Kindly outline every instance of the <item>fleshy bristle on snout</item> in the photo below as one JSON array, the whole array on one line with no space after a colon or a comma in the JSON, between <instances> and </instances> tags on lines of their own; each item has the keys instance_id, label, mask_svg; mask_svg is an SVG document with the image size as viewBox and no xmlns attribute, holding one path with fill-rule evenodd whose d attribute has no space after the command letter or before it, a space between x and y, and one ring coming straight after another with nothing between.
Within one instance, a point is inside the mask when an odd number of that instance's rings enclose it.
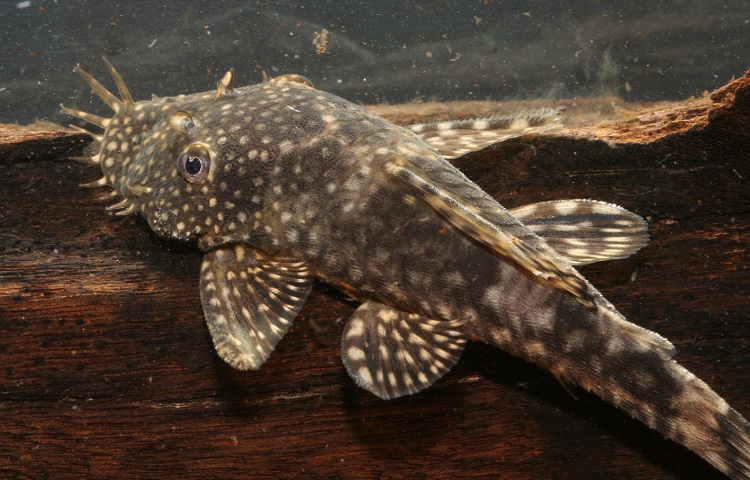
<instances>
[{"instance_id":1,"label":"fleshy bristle on snout","mask_svg":"<svg viewBox=\"0 0 750 480\"><path fill-rule=\"evenodd\" d=\"M91 156L72 156L68 159L75 161L83 163L90 164L99 165L101 156L98 154Z\"/></svg>"},{"instance_id":2,"label":"fleshy bristle on snout","mask_svg":"<svg viewBox=\"0 0 750 480\"><path fill-rule=\"evenodd\" d=\"M125 216L135 212L137 207L132 203L130 199L124 199L110 206L105 209L106 211L111 212L115 211L114 215L121 216Z\"/></svg>"},{"instance_id":3,"label":"fleshy bristle on snout","mask_svg":"<svg viewBox=\"0 0 750 480\"><path fill-rule=\"evenodd\" d=\"M133 98L124 82L122 78L110 61L106 57L102 57L102 59L105 63L109 71L115 82L122 101L125 106L130 106L134 104Z\"/></svg>"},{"instance_id":4,"label":"fleshy bristle on snout","mask_svg":"<svg viewBox=\"0 0 750 480\"><path fill-rule=\"evenodd\" d=\"M79 110L66 107L61 103L61 112L71 116L73 116L98 126L104 128L106 128L110 120L100 116Z\"/></svg>"},{"instance_id":5,"label":"fleshy bristle on snout","mask_svg":"<svg viewBox=\"0 0 750 480\"><path fill-rule=\"evenodd\" d=\"M132 107L134 101L122 78L111 63L105 58L103 58L114 80L121 98L119 98L99 83L94 77L84 70L78 65L74 68L74 72L78 73L91 87L94 93L102 99L116 113L126 108ZM61 111L66 114L70 115L104 128L108 126L110 120L100 116L79 110L70 108L61 104Z\"/></svg>"},{"instance_id":6,"label":"fleshy bristle on snout","mask_svg":"<svg viewBox=\"0 0 750 480\"><path fill-rule=\"evenodd\" d=\"M98 179L98 180L82 184L80 184L80 187L87 188L96 188L106 186L108 185L107 179L106 177L102 177Z\"/></svg>"},{"instance_id":7,"label":"fleshy bristle on snout","mask_svg":"<svg viewBox=\"0 0 750 480\"><path fill-rule=\"evenodd\" d=\"M111 63L104 57L103 59L117 87L120 97L119 98L100 83L94 77L77 65L74 69L91 87L94 93L99 97L117 114L132 109L134 101L122 78ZM110 125L111 119L61 105L63 113L76 117L105 129ZM116 215L129 215L137 210L136 206L130 199L124 199L106 208L107 211L112 212ZM98 165L103 163L105 156L101 152L89 157L79 156L70 158L76 161ZM96 180L82 185L82 187L93 188L111 186L112 178L106 175ZM97 135L79 127L71 126L75 129L91 136L100 143L104 141L104 135ZM118 196L118 190L114 190L100 198L100 200L109 200ZM128 187L137 195L143 194L146 188Z\"/></svg>"}]
</instances>

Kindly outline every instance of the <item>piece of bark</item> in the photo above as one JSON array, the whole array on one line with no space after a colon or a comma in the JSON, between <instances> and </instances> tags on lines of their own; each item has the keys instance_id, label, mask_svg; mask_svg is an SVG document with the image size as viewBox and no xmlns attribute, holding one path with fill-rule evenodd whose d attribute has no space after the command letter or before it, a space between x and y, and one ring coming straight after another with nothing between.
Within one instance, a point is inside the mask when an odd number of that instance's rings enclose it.
<instances>
[{"instance_id":1,"label":"piece of bark","mask_svg":"<svg viewBox=\"0 0 750 480\"><path fill-rule=\"evenodd\" d=\"M0 295L0 478L131 477L163 478L296 476L421 478L425 477L554 478L722 478L715 470L696 456L592 396L579 392L577 401L546 372L485 345L471 345L451 373L417 396L385 402L354 386L339 358L340 333L355 304L325 285L317 285L290 332L260 371L234 372L216 356L203 321L198 290L200 254L196 247L158 240L138 217L116 219L105 214L95 192L77 187L100 176L97 168L59 158L12 162L0 155ZM650 219L652 242L627 260L591 265L581 270L628 318L671 339L679 349L677 360L702 378L745 415L750 415L750 281L747 246L750 229L750 75L705 98L670 105L622 107L603 101L610 120L513 140L455 160L463 171L508 207L554 198L595 198L620 204ZM470 115L479 108L448 106L444 117ZM379 107L398 116L403 107Z\"/></svg>"},{"instance_id":2,"label":"piece of bark","mask_svg":"<svg viewBox=\"0 0 750 480\"><path fill-rule=\"evenodd\" d=\"M0 124L0 164L22 161L35 161L57 159L63 158L67 155L73 155L91 142L91 136L75 130L63 129L56 125L42 122L37 123L27 126Z\"/></svg>"}]
</instances>

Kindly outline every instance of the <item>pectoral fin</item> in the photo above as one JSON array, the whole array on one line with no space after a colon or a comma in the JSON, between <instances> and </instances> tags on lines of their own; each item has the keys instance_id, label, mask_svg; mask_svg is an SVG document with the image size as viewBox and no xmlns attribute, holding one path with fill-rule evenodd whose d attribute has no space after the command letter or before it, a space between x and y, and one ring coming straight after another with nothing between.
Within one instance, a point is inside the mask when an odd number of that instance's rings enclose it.
<instances>
[{"instance_id":1,"label":"pectoral fin","mask_svg":"<svg viewBox=\"0 0 750 480\"><path fill-rule=\"evenodd\" d=\"M597 309L590 287L582 277L543 242L533 235L514 217L493 200L482 197L483 192L466 180L466 185L472 185L472 191L463 193L458 186L451 188L451 181L439 181L433 182L429 175L420 170L410 168L416 165L400 165L396 162L384 164L386 172L396 179L413 195L423 200L455 227L478 242L530 274L541 282L572 295L582 304L593 309ZM449 173L437 172L436 176L448 177Z\"/></svg>"},{"instance_id":2,"label":"pectoral fin","mask_svg":"<svg viewBox=\"0 0 750 480\"><path fill-rule=\"evenodd\" d=\"M648 242L648 226L643 218L619 206L598 201L576 199L535 203L513 209L509 212L517 218L530 230L541 237L559 254L572 265L583 265L601 261L626 258L638 251Z\"/></svg>"},{"instance_id":3,"label":"pectoral fin","mask_svg":"<svg viewBox=\"0 0 750 480\"><path fill-rule=\"evenodd\" d=\"M467 340L460 327L460 323L432 320L416 314L411 314L380 303L369 301L361 305L347 323L342 340L342 358L347 371L357 384L383 399L391 399L418 392L428 387L450 370L459 359Z\"/></svg>"},{"instance_id":4,"label":"pectoral fin","mask_svg":"<svg viewBox=\"0 0 750 480\"><path fill-rule=\"evenodd\" d=\"M237 244L210 251L204 255L201 271L200 292L205 318L217 352L221 358L233 367L241 370L258 369L270 355L278 342L288 330L310 292L313 284L313 275L306 264L283 258L270 258L241 244Z\"/></svg>"}]
</instances>

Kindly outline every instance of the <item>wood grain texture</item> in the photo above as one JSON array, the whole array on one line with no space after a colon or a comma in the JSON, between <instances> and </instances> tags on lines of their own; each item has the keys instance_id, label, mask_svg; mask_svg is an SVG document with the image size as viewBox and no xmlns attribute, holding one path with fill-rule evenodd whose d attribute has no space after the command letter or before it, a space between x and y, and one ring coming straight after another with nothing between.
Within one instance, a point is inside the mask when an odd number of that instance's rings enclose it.
<instances>
[{"instance_id":1,"label":"wood grain texture","mask_svg":"<svg viewBox=\"0 0 750 480\"><path fill-rule=\"evenodd\" d=\"M82 132L62 129L53 124L41 122L26 126L0 124L0 165L13 162L32 161L37 161L63 158L68 155L74 155L90 142L89 136Z\"/></svg>"},{"instance_id":2,"label":"wood grain texture","mask_svg":"<svg viewBox=\"0 0 750 480\"><path fill-rule=\"evenodd\" d=\"M202 315L198 289L200 254L196 247L158 240L139 218L116 219L104 213L96 191L80 189L77 184L98 178L97 168L67 161L65 157L0 155L0 297L0 478L143 477L147 478L366 477L417 478L477 477L517 479L579 478L720 478L718 473L696 456L583 391L574 399L548 373L485 345L471 344L455 369L426 392L387 403L356 387L347 376L339 355L340 333L356 305L326 285L318 284L289 333L260 371L234 372L215 355ZM594 198L614 202L649 218L652 242L633 258L582 268L585 274L628 318L671 339L679 349L677 360L707 382L743 414L750 417L750 255L750 75L705 98L668 106L654 106L618 119L510 141L455 161L464 172L508 207L554 198Z\"/></svg>"}]
</instances>

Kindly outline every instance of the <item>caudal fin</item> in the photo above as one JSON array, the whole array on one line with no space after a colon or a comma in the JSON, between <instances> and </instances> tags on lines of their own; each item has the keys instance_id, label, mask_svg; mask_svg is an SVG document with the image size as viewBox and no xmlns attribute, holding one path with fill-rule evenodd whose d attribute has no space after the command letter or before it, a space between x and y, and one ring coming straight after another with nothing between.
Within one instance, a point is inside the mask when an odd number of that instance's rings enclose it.
<instances>
[{"instance_id":1,"label":"caudal fin","mask_svg":"<svg viewBox=\"0 0 750 480\"><path fill-rule=\"evenodd\" d=\"M729 405L705 383L673 360L665 361L655 355L646 360L654 363L654 369L635 368L643 374L641 381L636 381L633 375L619 387L608 390L601 385L581 384L586 389L619 407L647 425L693 451L731 478L750 480L750 423Z\"/></svg>"},{"instance_id":2,"label":"caudal fin","mask_svg":"<svg viewBox=\"0 0 750 480\"><path fill-rule=\"evenodd\" d=\"M518 274L512 282L505 282L503 292L495 301L496 318L478 325L475 333L483 340L549 370L566 384L578 385L621 409L650 427L692 450L731 478L750 480L750 423L705 383L652 345L622 328L622 323L629 323L599 294L596 299L600 307L595 311L585 307L563 292L552 291Z\"/></svg>"},{"instance_id":3,"label":"caudal fin","mask_svg":"<svg viewBox=\"0 0 750 480\"><path fill-rule=\"evenodd\" d=\"M750 479L750 440L748 436L749 425L747 420L729 406L727 411L721 414L716 418L719 427L720 437L724 439L722 451L708 453L704 458L733 479ZM706 443L711 443L709 439Z\"/></svg>"}]
</instances>

